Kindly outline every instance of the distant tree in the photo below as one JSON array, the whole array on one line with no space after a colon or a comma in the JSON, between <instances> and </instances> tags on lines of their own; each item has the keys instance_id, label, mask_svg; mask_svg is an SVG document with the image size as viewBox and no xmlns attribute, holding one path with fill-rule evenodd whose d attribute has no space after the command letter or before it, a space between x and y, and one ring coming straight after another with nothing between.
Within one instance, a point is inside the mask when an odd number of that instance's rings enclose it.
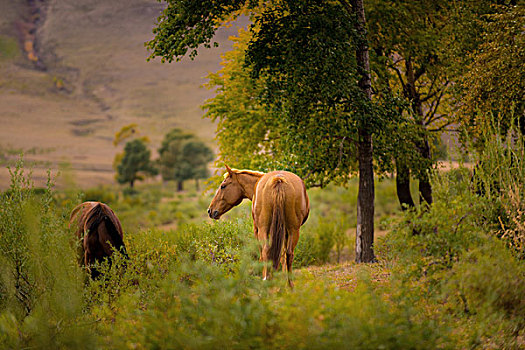
<instances>
[{"instance_id":1,"label":"distant tree","mask_svg":"<svg viewBox=\"0 0 525 350\"><path fill-rule=\"evenodd\" d=\"M147 136L140 136L139 126L135 123L131 123L122 127L115 135L113 142L113 145L116 147L126 141L137 139L142 140L147 145L150 141ZM116 171L125 153L121 152L115 155L112 166Z\"/></svg>"},{"instance_id":2,"label":"distant tree","mask_svg":"<svg viewBox=\"0 0 525 350\"><path fill-rule=\"evenodd\" d=\"M214 159L214 154L212 150L206 145L202 142L198 140L193 140L186 143L183 148L183 152L184 160L190 165L191 169L192 177L196 182L196 187L199 191L199 184L198 180L203 179L209 177L208 163Z\"/></svg>"},{"instance_id":3,"label":"distant tree","mask_svg":"<svg viewBox=\"0 0 525 350\"><path fill-rule=\"evenodd\" d=\"M156 175L157 171L150 159L151 152L143 141L138 139L128 142L125 147L123 158L117 168L118 173L117 176L118 183L129 183L132 188L136 180L143 180L145 175Z\"/></svg>"},{"instance_id":4,"label":"distant tree","mask_svg":"<svg viewBox=\"0 0 525 350\"><path fill-rule=\"evenodd\" d=\"M180 129L172 129L165 137L158 152L160 156L159 161L160 169L163 180L173 180L177 182L177 190L182 192L184 180L196 179L198 188L198 179L206 178L208 175L207 165L214 157L213 151L201 141L197 139L194 135L184 132Z\"/></svg>"}]
</instances>

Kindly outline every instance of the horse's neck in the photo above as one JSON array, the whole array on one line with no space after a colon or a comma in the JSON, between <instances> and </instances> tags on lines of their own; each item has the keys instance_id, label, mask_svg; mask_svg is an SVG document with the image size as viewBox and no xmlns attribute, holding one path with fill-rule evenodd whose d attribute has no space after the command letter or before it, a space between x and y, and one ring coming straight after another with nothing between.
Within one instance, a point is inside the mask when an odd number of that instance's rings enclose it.
<instances>
[{"instance_id":1,"label":"horse's neck","mask_svg":"<svg viewBox=\"0 0 525 350\"><path fill-rule=\"evenodd\" d=\"M246 198L252 200L255 192L255 185L262 175L252 174L243 174L239 176L238 175L239 182L241 185L244 191L243 191Z\"/></svg>"}]
</instances>

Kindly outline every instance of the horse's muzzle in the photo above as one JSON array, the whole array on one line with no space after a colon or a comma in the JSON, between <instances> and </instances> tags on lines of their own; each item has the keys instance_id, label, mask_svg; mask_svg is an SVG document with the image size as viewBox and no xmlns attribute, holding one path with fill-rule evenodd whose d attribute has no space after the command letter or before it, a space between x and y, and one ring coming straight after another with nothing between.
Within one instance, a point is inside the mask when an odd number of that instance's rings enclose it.
<instances>
[{"instance_id":1,"label":"horse's muzzle","mask_svg":"<svg viewBox=\"0 0 525 350\"><path fill-rule=\"evenodd\" d=\"M207 211L210 218L217 220L219 219L219 212L217 210L211 211L211 210L209 207Z\"/></svg>"}]
</instances>

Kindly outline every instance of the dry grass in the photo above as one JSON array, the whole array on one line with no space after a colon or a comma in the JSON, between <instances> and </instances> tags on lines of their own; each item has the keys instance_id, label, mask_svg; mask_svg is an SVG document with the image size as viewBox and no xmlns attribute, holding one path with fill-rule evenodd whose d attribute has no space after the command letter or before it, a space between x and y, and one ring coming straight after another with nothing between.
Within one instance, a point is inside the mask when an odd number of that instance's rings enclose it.
<instances>
[{"instance_id":1,"label":"dry grass","mask_svg":"<svg viewBox=\"0 0 525 350\"><path fill-rule=\"evenodd\" d=\"M112 145L113 135L124 125L137 122L142 133L150 137L153 149L157 148L163 135L171 128L178 127L194 132L203 139L212 142L215 127L210 121L202 119L203 112L200 107L204 100L212 96L212 92L201 87L208 72L219 69L220 53L230 48L226 38L236 32L236 26L220 31L216 39L222 44L218 49L202 50L194 62L186 59L179 63L161 64L159 60L146 62L147 52L143 44L152 37L151 30L162 7L158 2L150 0L119 0L111 1L87 0L80 2L73 0L50 1L46 22L37 33L42 50L40 54L49 70L44 72L35 70L22 56L0 62L0 147L26 150L35 148L55 150L35 157L38 162L34 171L38 186L47 167L41 164L51 164L51 170L57 173L60 163L69 162L74 171L73 180L84 187L114 183L111 165L115 154L122 151ZM0 0L5 15L0 22L0 35L13 36L16 32L12 29L15 21L24 14L24 6L20 1ZM5 188L8 182L7 169L0 169L0 187ZM63 90L57 89L57 80L63 83Z\"/></svg>"}]
</instances>

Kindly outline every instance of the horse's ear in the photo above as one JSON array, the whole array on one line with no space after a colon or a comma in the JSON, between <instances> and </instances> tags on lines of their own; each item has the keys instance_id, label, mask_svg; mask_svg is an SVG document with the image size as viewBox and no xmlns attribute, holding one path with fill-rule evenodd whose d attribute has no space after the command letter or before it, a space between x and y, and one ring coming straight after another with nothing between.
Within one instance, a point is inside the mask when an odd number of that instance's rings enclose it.
<instances>
[{"instance_id":1,"label":"horse's ear","mask_svg":"<svg viewBox=\"0 0 525 350\"><path fill-rule=\"evenodd\" d=\"M230 167L226 164L225 165L226 169L230 176L231 177L233 178L235 174Z\"/></svg>"}]
</instances>

